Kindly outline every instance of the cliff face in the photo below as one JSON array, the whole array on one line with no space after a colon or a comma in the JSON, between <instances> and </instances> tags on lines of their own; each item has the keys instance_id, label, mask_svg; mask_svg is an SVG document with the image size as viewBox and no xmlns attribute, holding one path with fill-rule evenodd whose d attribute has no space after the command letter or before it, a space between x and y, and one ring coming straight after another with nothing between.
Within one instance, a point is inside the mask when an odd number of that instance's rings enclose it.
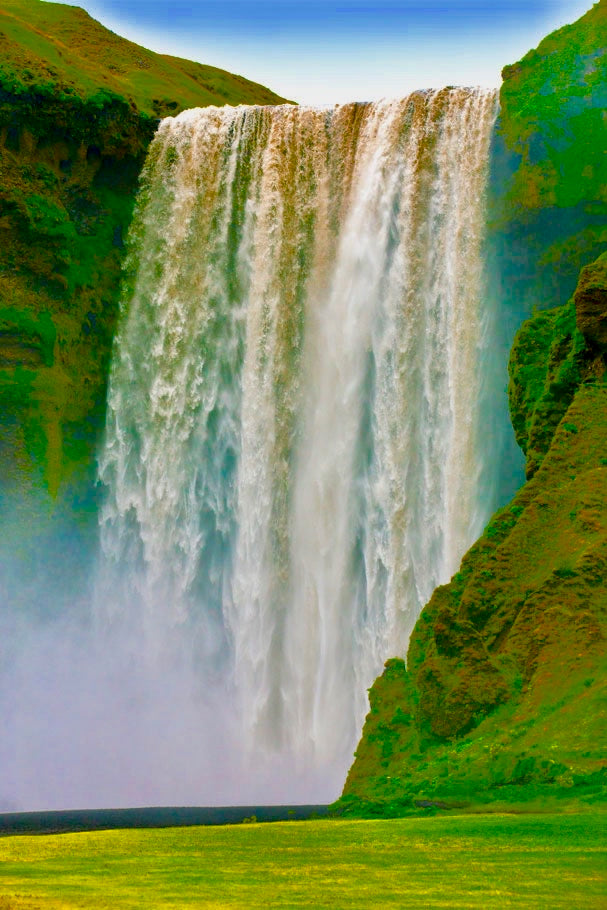
<instances>
[{"instance_id":1,"label":"cliff face","mask_svg":"<svg viewBox=\"0 0 607 910\"><path fill-rule=\"evenodd\" d=\"M607 0L601 0L578 21L552 33L518 63L504 68L499 124L495 153L496 206L493 215L493 228L500 233L501 261L505 279L500 293L519 311L528 315L533 306L548 307L564 304L572 295L581 267L597 258L607 244L607 161L604 151L607 144L607 123L604 113L607 103Z\"/></svg>"},{"instance_id":2,"label":"cliff face","mask_svg":"<svg viewBox=\"0 0 607 910\"><path fill-rule=\"evenodd\" d=\"M536 425L556 427L537 438L533 452L534 474L508 506L496 514L449 584L437 589L418 621L410 643L407 661L393 659L370 691L371 710L339 805L344 811L385 814L404 812L426 803L453 805L526 802L540 797L581 801L607 797L607 762L605 758L607 659L607 385L604 380L606 347L598 353L576 330L573 304L534 318L521 328L513 350L512 395L521 405L520 436L529 441ZM607 282L602 285L603 313L607 313ZM582 277L577 294L586 287Z\"/></svg>"},{"instance_id":3,"label":"cliff face","mask_svg":"<svg viewBox=\"0 0 607 910\"><path fill-rule=\"evenodd\" d=\"M438 806L594 801L607 797L606 728L607 646L607 397L606 368L607 270L603 251L607 236L604 109L607 89L607 3L601 2L577 23L551 35L517 65L505 69L496 170L509 173L493 211L501 214L491 227L500 238L505 293L521 312L537 301L547 308L570 297L566 304L537 312L519 328L511 351L509 398L515 437L527 457L527 482L509 504L495 515L449 584L437 589L421 615L411 639L407 660L392 659L370 691L370 712L337 810L357 814L398 814Z\"/></svg>"},{"instance_id":4,"label":"cliff face","mask_svg":"<svg viewBox=\"0 0 607 910\"><path fill-rule=\"evenodd\" d=\"M214 68L155 54L114 35L78 8L29 0L2 0L0 7L0 411L3 451L3 483L20 474L25 485L41 481L53 497L61 485L80 472L91 471L91 456L103 418L106 375L117 312L121 264L139 173L159 117L196 105L234 103L279 103L282 99L263 87Z\"/></svg>"}]
</instances>

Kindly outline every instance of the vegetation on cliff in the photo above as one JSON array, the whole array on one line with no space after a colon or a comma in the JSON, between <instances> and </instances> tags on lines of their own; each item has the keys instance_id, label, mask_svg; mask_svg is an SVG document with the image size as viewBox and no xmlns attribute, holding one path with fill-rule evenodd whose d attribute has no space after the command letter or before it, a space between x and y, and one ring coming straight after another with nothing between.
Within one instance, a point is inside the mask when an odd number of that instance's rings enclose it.
<instances>
[{"instance_id":1,"label":"vegetation on cliff","mask_svg":"<svg viewBox=\"0 0 607 910\"><path fill-rule=\"evenodd\" d=\"M110 349L117 313L123 242L131 217L138 176L159 117L193 106L230 103L277 103L283 100L266 88L217 69L152 53L115 35L78 8L32 0L0 0L0 409L5 447L0 480L7 489L7 472L18 466L23 475L41 479L52 495L75 470L89 471L97 433L102 423Z\"/></svg>"},{"instance_id":2,"label":"vegetation on cliff","mask_svg":"<svg viewBox=\"0 0 607 910\"><path fill-rule=\"evenodd\" d=\"M494 170L497 197L493 217L499 240L501 262L506 278L501 289L502 296L510 299L517 312L529 315L533 306L550 307L566 303L573 292L581 267L599 256L607 242L607 155L607 122L604 113L607 103L607 0L600 0L581 19L552 33L519 62L504 68Z\"/></svg>"},{"instance_id":3,"label":"vegetation on cliff","mask_svg":"<svg viewBox=\"0 0 607 910\"><path fill-rule=\"evenodd\" d=\"M510 412L517 441L527 458L526 474L529 479L540 465L548 449L556 428L570 404L581 379L582 371L588 372L588 366L585 362L586 345L582 335L577 329L574 303L572 299L566 306L540 312L523 323L514 340L509 363L510 382L509 387Z\"/></svg>"},{"instance_id":4,"label":"vegetation on cliff","mask_svg":"<svg viewBox=\"0 0 607 910\"><path fill-rule=\"evenodd\" d=\"M607 385L603 350L588 341L607 310L607 281L599 288L601 261L580 277L577 300L591 275L595 302L602 300L601 313L583 335L576 329L574 304L536 316L521 327L511 358L511 399L516 433L528 453L531 477L511 503L495 515L449 584L437 589L421 615L411 639L407 660L392 659L370 691L370 711L339 807L344 813L398 814L418 807L517 803L550 797L583 802L607 797L605 734L607 723Z\"/></svg>"}]
</instances>

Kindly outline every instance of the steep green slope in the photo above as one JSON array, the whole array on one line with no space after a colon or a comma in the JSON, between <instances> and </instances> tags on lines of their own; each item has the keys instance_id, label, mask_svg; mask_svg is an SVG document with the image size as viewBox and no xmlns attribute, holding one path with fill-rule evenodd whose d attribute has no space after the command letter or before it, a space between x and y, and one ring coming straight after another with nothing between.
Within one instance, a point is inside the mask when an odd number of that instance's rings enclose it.
<instances>
[{"instance_id":1,"label":"steep green slope","mask_svg":"<svg viewBox=\"0 0 607 910\"><path fill-rule=\"evenodd\" d=\"M5 491L18 473L26 487L40 478L53 496L74 471L91 471L91 455L102 420L109 355L117 312L123 242L131 216L138 176L159 115L197 105L233 103L277 103L283 100L262 86L213 68L153 53L114 35L78 8L32 0L0 0L0 423L3 427L0 487Z\"/></svg>"},{"instance_id":2,"label":"steep green slope","mask_svg":"<svg viewBox=\"0 0 607 910\"><path fill-rule=\"evenodd\" d=\"M421 615L411 639L407 660L392 659L369 693L371 710L338 808L356 814L398 814L425 805L517 804L542 799L581 801L607 798L607 378L605 371L606 347L598 348L594 337L607 312L607 286L600 261L582 274L575 300L580 300L591 284L596 316L590 324L579 319L587 337L576 328L574 302L553 312L538 314L521 328L513 349L511 365L511 399L515 426L522 443L532 447L533 475L510 504L494 516L481 539L471 548L450 584L437 589Z\"/></svg>"},{"instance_id":3,"label":"steep green slope","mask_svg":"<svg viewBox=\"0 0 607 910\"><path fill-rule=\"evenodd\" d=\"M496 198L493 216L505 279L501 292L519 311L529 314L533 306L547 307L565 303L572 293L581 267L601 253L607 240L607 120L604 114L607 104L607 0L600 0L578 21L551 34L519 62L504 69L494 175Z\"/></svg>"}]
</instances>

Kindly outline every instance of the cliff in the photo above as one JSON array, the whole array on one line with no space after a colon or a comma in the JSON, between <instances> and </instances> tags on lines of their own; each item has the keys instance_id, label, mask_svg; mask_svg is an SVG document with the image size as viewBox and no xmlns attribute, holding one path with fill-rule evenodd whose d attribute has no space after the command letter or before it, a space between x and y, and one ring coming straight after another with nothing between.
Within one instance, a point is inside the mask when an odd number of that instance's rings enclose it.
<instances>
[{"instance_id":1,"label":"cliff","mask_svg":"<svg viewBox=\"0 0 607 910\"><path fill-rule=\"evenodd\" d=\"M0 483L5 491L20 477L25 486L41 483L53 497L69 479L92 470L92 454L103 419L106 377L117 311L121 265L140 170L159 117L193 106L232 103L278 103L284 100L262 86L214 68L150 52L110 32L79 8L33 0L0 0L0 418L3 427Z\"/></svg>"},{"instance_id":2,"label":"cliff","mask_svg":"<svg viewBox=\"0 0 607 910\"><path fill-rule=\"evenodd\" d=\"M370 692L370 711L340 805L342 810L367 813L400 813L425 802L452 805L495 803L510 805L540 798L588 800L607 796L607 764L605 760L607 633L607 384L596 376L597 365L571 322L567 308L551 315L557 331L553 333L548 366L543 358L543 382L536 376L540 389L552 385L548 372L565 370L572 348L569 332L575 336L578 380L539 467L511 503L493 517L482 538L471 548L450 584L437 589L415 627L405 664L400 658L390 661ZM532 332L544 337L544 317L537 317L522 327L513 352ZM602 290L607 311L607 283Z\"/></svg>"},{"instance_id":3,"label":"cliff","mask_svg":"<svg viewBox=\"0 0 607 910\"><path fill-rule=\"evenodd\" d=\"M521 325L511 350L509 396L513 428L527 460L527 482L512 501L494 516L450 583L437 589L416 624L405 662L400 656L390 660L369 693L370 711L336 812L358 815L392 815L457 807L581 805L607 797L606 724L607 646L607 381L606 369L607 269L605 255L605 95L607 84L607 3L601 1L578 22L553 34L519 63L505 70L495 172L506 174L500 195L495 188L493 232L500 237L503 285L520 312L539 302L543 307Z\"/></svg>"},{"instance_id":4,"label":"cliff","mask_svg":"<svg viewBox=\"0 0 607 910\"><path fill-rule=\"evenodd\" d=\"M607 122L603 114L607 104L607 1L600 0L581 19L552 33L520 61L504 68L500 100L501 110L494 153L495 202L492 213L492 228L499 233L499 251L504 279L499 292L510 301L517 312L529 314L534 306L542 308L565 304L574 291L580 269L603 251L607 242L607 161L604 152L607 140Z\"/></svg>"}]
</instances>

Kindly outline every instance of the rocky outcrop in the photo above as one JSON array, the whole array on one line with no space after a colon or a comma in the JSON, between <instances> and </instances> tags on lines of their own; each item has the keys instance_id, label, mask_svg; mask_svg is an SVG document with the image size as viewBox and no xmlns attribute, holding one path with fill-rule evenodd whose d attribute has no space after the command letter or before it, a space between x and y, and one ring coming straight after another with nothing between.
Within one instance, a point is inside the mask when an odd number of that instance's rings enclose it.
<instances>
[{"instance_id":1,"label":"rocky outcrop","mask_svg":"<svg viewBox=\"0 0 607 910\"><path fill-rule=\"evenodd\" d=\"M522 324L515 337L509 360L509 398L511 418L517 441L527 458L526 471L527 478L532 477L546 455L555 430L570 404L577 389L582 381L602 378L605 367L604 355L607 350L607 255L603 254L594 262L582 269L574 296L565 306L539 312Z\"/></svg>"},{"instance_id":2,"label":"rocky outcrop","mask_svg":"<svg viewBox=\"0 0 607 910\"><path fill-rule=\"evenodd\" d=\"M496 295L509 304L514 325L535 311L520 327L511 350L509 400L515 436L527 458L527 481L512 501L494 516L450 583L436 590L416 623L405 662L401 657L389 661L369 692L370 709L337 811L357 815L396 815L459 806L576 806L607 799L606 685L607 681L607 387L605 367L607 332L607 202L604 194L607 135L607 0L600 0L581 20L554 33L516 64L504 69L500 114L493 158L489 254Z\"/></svg>"},{"instance_id":3,"label":"rocky outcrop","mask_svg":"<svg viewBox=\"0 0 607 910\"><path fill-rule=\"evenodd\" d=\"M602 253L607 242L607 200L604 192L607 125L604 115L607 103L607 1L600 0L578 21L553 32L516 64L504 68L495 156L494 180L496 197L492 220L499 235L497 242L504 277L500 291L502 299L508 299L520 319L531 314L532 308L562 305L572 296L581 268Z\"/></svg>"},{"instance_id":4,"label":"rocky outcrop","mask_svg":"<svg viewBox=\"0 0 607 910\"><path fill-rule=\"evenodd\" d=\"M596 261L582 270L574 297L577 328L584 337L590 349L604 356L607 352L607 252L599 257Z\"/></svg>"}]
</instances>

